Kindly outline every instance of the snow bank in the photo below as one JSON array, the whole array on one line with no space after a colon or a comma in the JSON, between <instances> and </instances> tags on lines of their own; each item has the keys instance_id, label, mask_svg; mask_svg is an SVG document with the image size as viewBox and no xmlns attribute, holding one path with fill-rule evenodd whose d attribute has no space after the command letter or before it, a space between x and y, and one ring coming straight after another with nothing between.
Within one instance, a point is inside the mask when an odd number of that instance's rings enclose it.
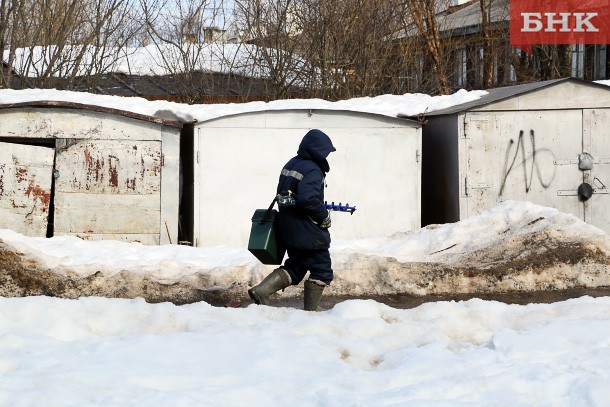
<instances>
[{"instance_id":1,"label":"snow bank","mask_svg":"<svg viewBox=\"0 0 610 407\"><path fill-rule=\"evenodd\" d=\"M341 254L355 253L396 258L399 262L437 262L445 264L458 264L471 253L489 250L505 246L508 241L517 239L519 237L544 231L551 236L569 241L597 240L608 241L608 237L605 232L580 220L576 216L560 212L553 208L545 207L528 202L507 200L480 214L453 224L431 225L424 228L383 238L334 243L333 247L336 253ZM607 251L610 247L602 245Z\"/></svg>"},{"instance_id":2,"label":"snow bank","mask_svg":"<svg viewBox=\"0 0 610 407\"><path fill-rule=\"evenodd\" d=\"M610 286L610 238L602 231L570 215L526 202L507 201L479 215L457 223L432 226L383 238L332 242L331 249L335 280L328 290L329 294L361 296L406 293L418 295L456 293L515 291ZM84 241L73 237L29 238L8 230L0 230L0 239L4 248L36 263L36 268L52 273L46 279L55 275L79 281L83 288L92 283L86 278L99 278L97 295L147 296L141 290L152 283L171 286L177 284L185 289L220 292L228 296L243 296L247 287L260 281L273 267L260 264L245 248L216 247L202 248L174 245L154 247L115 241ZM280 295L299 296L300 290L292 288ZM69 296L78 296L78 290L72 290ZM56 286L67 286L65 282Z\"/></svg>"}]
</instances>

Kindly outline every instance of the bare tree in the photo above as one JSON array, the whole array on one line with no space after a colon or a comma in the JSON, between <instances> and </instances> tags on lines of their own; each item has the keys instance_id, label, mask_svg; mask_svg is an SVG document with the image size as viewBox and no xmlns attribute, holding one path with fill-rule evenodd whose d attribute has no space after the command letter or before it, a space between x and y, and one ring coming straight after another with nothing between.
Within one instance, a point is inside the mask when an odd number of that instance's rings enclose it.
<instances>
[{"instance_id":1,"label":"bare tree","mask_svg":"<svg viewBox=\"0 0 610 407\"><path fill-rule=\"evenodd\" d=\"M317 96L334 99L358 96L375 95L390 88L395 81L396 70L391 68L396 66L396 57L390 36L400 29L400 11L396 0L373 1L369 0L357 0L349 3L339 0L303 0L299 17L303 28L301 36L304 45L303 54L311 63L311 92Z\"/></svg>"},{"instance_id":2,"label":"bare tree","mask_svg":"<svg viewBox=\"0 0 610 407\"><path fill-rule=\"evenodd\" d=\"M15 50L23 43L23 37L27 31L27 21L24 21L24 16L27 15L27 2L23 1L7 0L0 0L0 50L3 54L3 60L4 64L3 69L0 69L0 87L4 88L13 86L12 75L13 77L13 67L15 56Z\"/></svg>"},{"instance_id":3,"label":"bare tree","mask_svg":"<svg viewBox=\"0 0 610 407\"><path fill-rule=\"evenodd\" d=\"M447 8L446 2L439 6L438 2L427 0L410 0L404 2L403 5L405 12L405 21L404 26L411 32L413 26L417 33L422 40L422 44L428 56L430 62L431 74L434 80L435 86L434 92L440 94L448 94L451 90L447 74L447 66L448 60L445 55L448 43L441 41L439 22L437 18L438 11Z\"/></svg>"},{"instance_id":4,"label":"bare tree","mask_svg":"<svg viewBox=\"0 0 610 407\"><path fill-rule=\"evenodd\" d=\"M494 50L492 38L492 24L491 20L492 0L480 0L481 20L481 30L483 43L482 52L482 56L480 60L483 75L481 79L484 87L490 89L493 85L493 56Z\"/></svg>"},{"instance_id":5,"label":"bare tree","mask_svg":"<svg viewBox=\"0 0 610 407\"><path fill-rule=\"evenodd\" d=\"M43 2L32 0L18 1L2 0L3 22L0 36L3 47L4 60L8 67L23 77L32 77L35 84L40 87L56 86L59 77L63 86L70 88L77 76L89 76L112 65L119 58L119 50L127 45L128 38L135 29L130 23L133 19L130 0L56 0ZM1 85L11 86L4 77Z\"/></svg>"},{"instance_id":6,"label":"bare tree","mask_svg":"<svg viewBox=\"0 0 610 407\"><path fill-rule=\"evenodd\" d=\"M303 3L299 0L235 0L235 7L236 23L243 39L254 46L248 48L251 60L259 74L268 80L267 92L270 99L289 97L292 89L309 87L311 78L306 74L311 71L307 60L304 56L308 54L312 44L305 41L302 35L304 21L302 17L303 9Z\"/></svg>"},{"instance_id":7,"label":"bare tree","mask_svg":"<svg viewBox=\"0 0 610 407\"><path fill-rule=\"evenodd\" d=\"M223 97L218 90L232 85L233 92L239 92L237 96L245 100L249 98L250 89L254 81L253 77L259 76L259 67L254 58L252 47L247 44L233 43L226 43L230 28L226 13L226 6L222 0L141 0L143 24L146 28L148 42L156 59L155 66L151 66L151 73L163 72L172 75L180 100L191 103L198 102L223 101ZM226 97L234 96L227 93Z\"/></svg>"}]
</instances>

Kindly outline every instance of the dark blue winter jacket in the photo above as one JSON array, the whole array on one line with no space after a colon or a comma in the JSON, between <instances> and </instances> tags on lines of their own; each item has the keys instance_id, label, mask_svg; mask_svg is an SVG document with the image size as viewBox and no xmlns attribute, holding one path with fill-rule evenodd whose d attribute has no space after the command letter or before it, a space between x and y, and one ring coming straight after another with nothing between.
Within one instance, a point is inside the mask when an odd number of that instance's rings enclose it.
<instances>
[{"instance_id":1,"label":"dark blue winter jacket","mask_svg":"<svg viewBox=\"0 0 610 407\"><path fill-rule=\"evenodd\" d=\"M329 231L318 226L323 221L327 218L328 214L324 201L324 183L326 173L330 170L327 158L330 153L336 150L328 136L320 130L313 129L306 134L301 142L296 156L289 160L282 170L277 189L278 194L291 194L297 202L290 206L279 206L279 230L281 238L287 246L305 249L329 249L331 239Z\"/></svg>"}]
</instances>

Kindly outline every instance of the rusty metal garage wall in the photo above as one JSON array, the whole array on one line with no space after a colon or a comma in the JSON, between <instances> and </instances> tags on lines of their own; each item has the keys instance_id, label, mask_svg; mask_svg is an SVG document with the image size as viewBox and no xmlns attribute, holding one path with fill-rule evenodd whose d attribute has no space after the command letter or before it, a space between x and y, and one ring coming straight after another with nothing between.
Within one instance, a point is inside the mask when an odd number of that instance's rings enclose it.
<instances>
[{"instance_id":1,"label":"rusty metal garage wall","mask_svg":"<svg viewBox=\"0 0 610 407\"><path fill-rule=\"evenodd\" d=\"M55 164L43 178L55 181L53 201L54 211L54 235L74 235L87 239L113 239L151 244L176 243L178 226L178 204L180 128L110 112L58 107L32 107L22 106L17 108L0 109L0 142L4 140L23 143L29 139L55 144ZM10 160L6 158L0 164Z\"/></svg>"}]
</instances>

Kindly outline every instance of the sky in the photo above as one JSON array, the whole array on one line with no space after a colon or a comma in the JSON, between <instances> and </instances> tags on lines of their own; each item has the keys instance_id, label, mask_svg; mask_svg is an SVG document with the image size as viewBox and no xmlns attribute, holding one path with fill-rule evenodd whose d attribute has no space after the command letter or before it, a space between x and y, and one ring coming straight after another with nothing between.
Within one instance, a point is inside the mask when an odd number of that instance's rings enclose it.
<instances>
[{"instance_id":1,"label":"sky","mask_svg":"<svg viewBox=\"0 0 610 407\"><path fill-rule=\"evenodd\" d=\"M584 297L548 304L511 305L482 299L430 302L411 309L393 308L373 300L346 300L325 311L312 313L293 307L273 306L278 297L300 296L299 288L291 287L272 299L271 306L245 305L241 308L214 307L202 301L180 306L169 303L148 304L142 299L88 297L68 299L46 297L0 298L0 405L15 406L273 406L610 406L610 297ZM568 214L527 202L506 201L471 218L453 224L435 225L382 238L334 241L330 247L336 279L326 292L332 294L387 294L404 292L419 293L409 266L431 262L449 266L460 265L474 253L499 253L524 247L520 244L533 235L583 244L609 257L610 239L606 233ZM211 282L216 289L227 289L237 283L256 284L274 267L261 265L245 248L223 247L196 248L176 245L152 246L114 241L83 241L73 237L33 238L0 228L0 244L58 274L85 277L97 272L107 278L121 271L146 276L162 284ZM443 98L424 95L391 95L332 103L314 100L260 104L193 106L54 91L0 91L0 103L57 99L101 105L148 114L164 109L200 120L232 112L297 104L354 109L376 109L379 114L415 113L479 97L482 93L461 91ZM598 286L610 286L604 273L593 273L591 268L558 271L552 268L519 283L522 290L536 290L538 278L570 285L585 281ZM407 266L384 275L396 263ZM370 260L366 267L355 268L364 259ZM390 284L381 284L380 277L391 279ZM448 281L446 291L460 281Z\"/></svg>"}]
</instances>

